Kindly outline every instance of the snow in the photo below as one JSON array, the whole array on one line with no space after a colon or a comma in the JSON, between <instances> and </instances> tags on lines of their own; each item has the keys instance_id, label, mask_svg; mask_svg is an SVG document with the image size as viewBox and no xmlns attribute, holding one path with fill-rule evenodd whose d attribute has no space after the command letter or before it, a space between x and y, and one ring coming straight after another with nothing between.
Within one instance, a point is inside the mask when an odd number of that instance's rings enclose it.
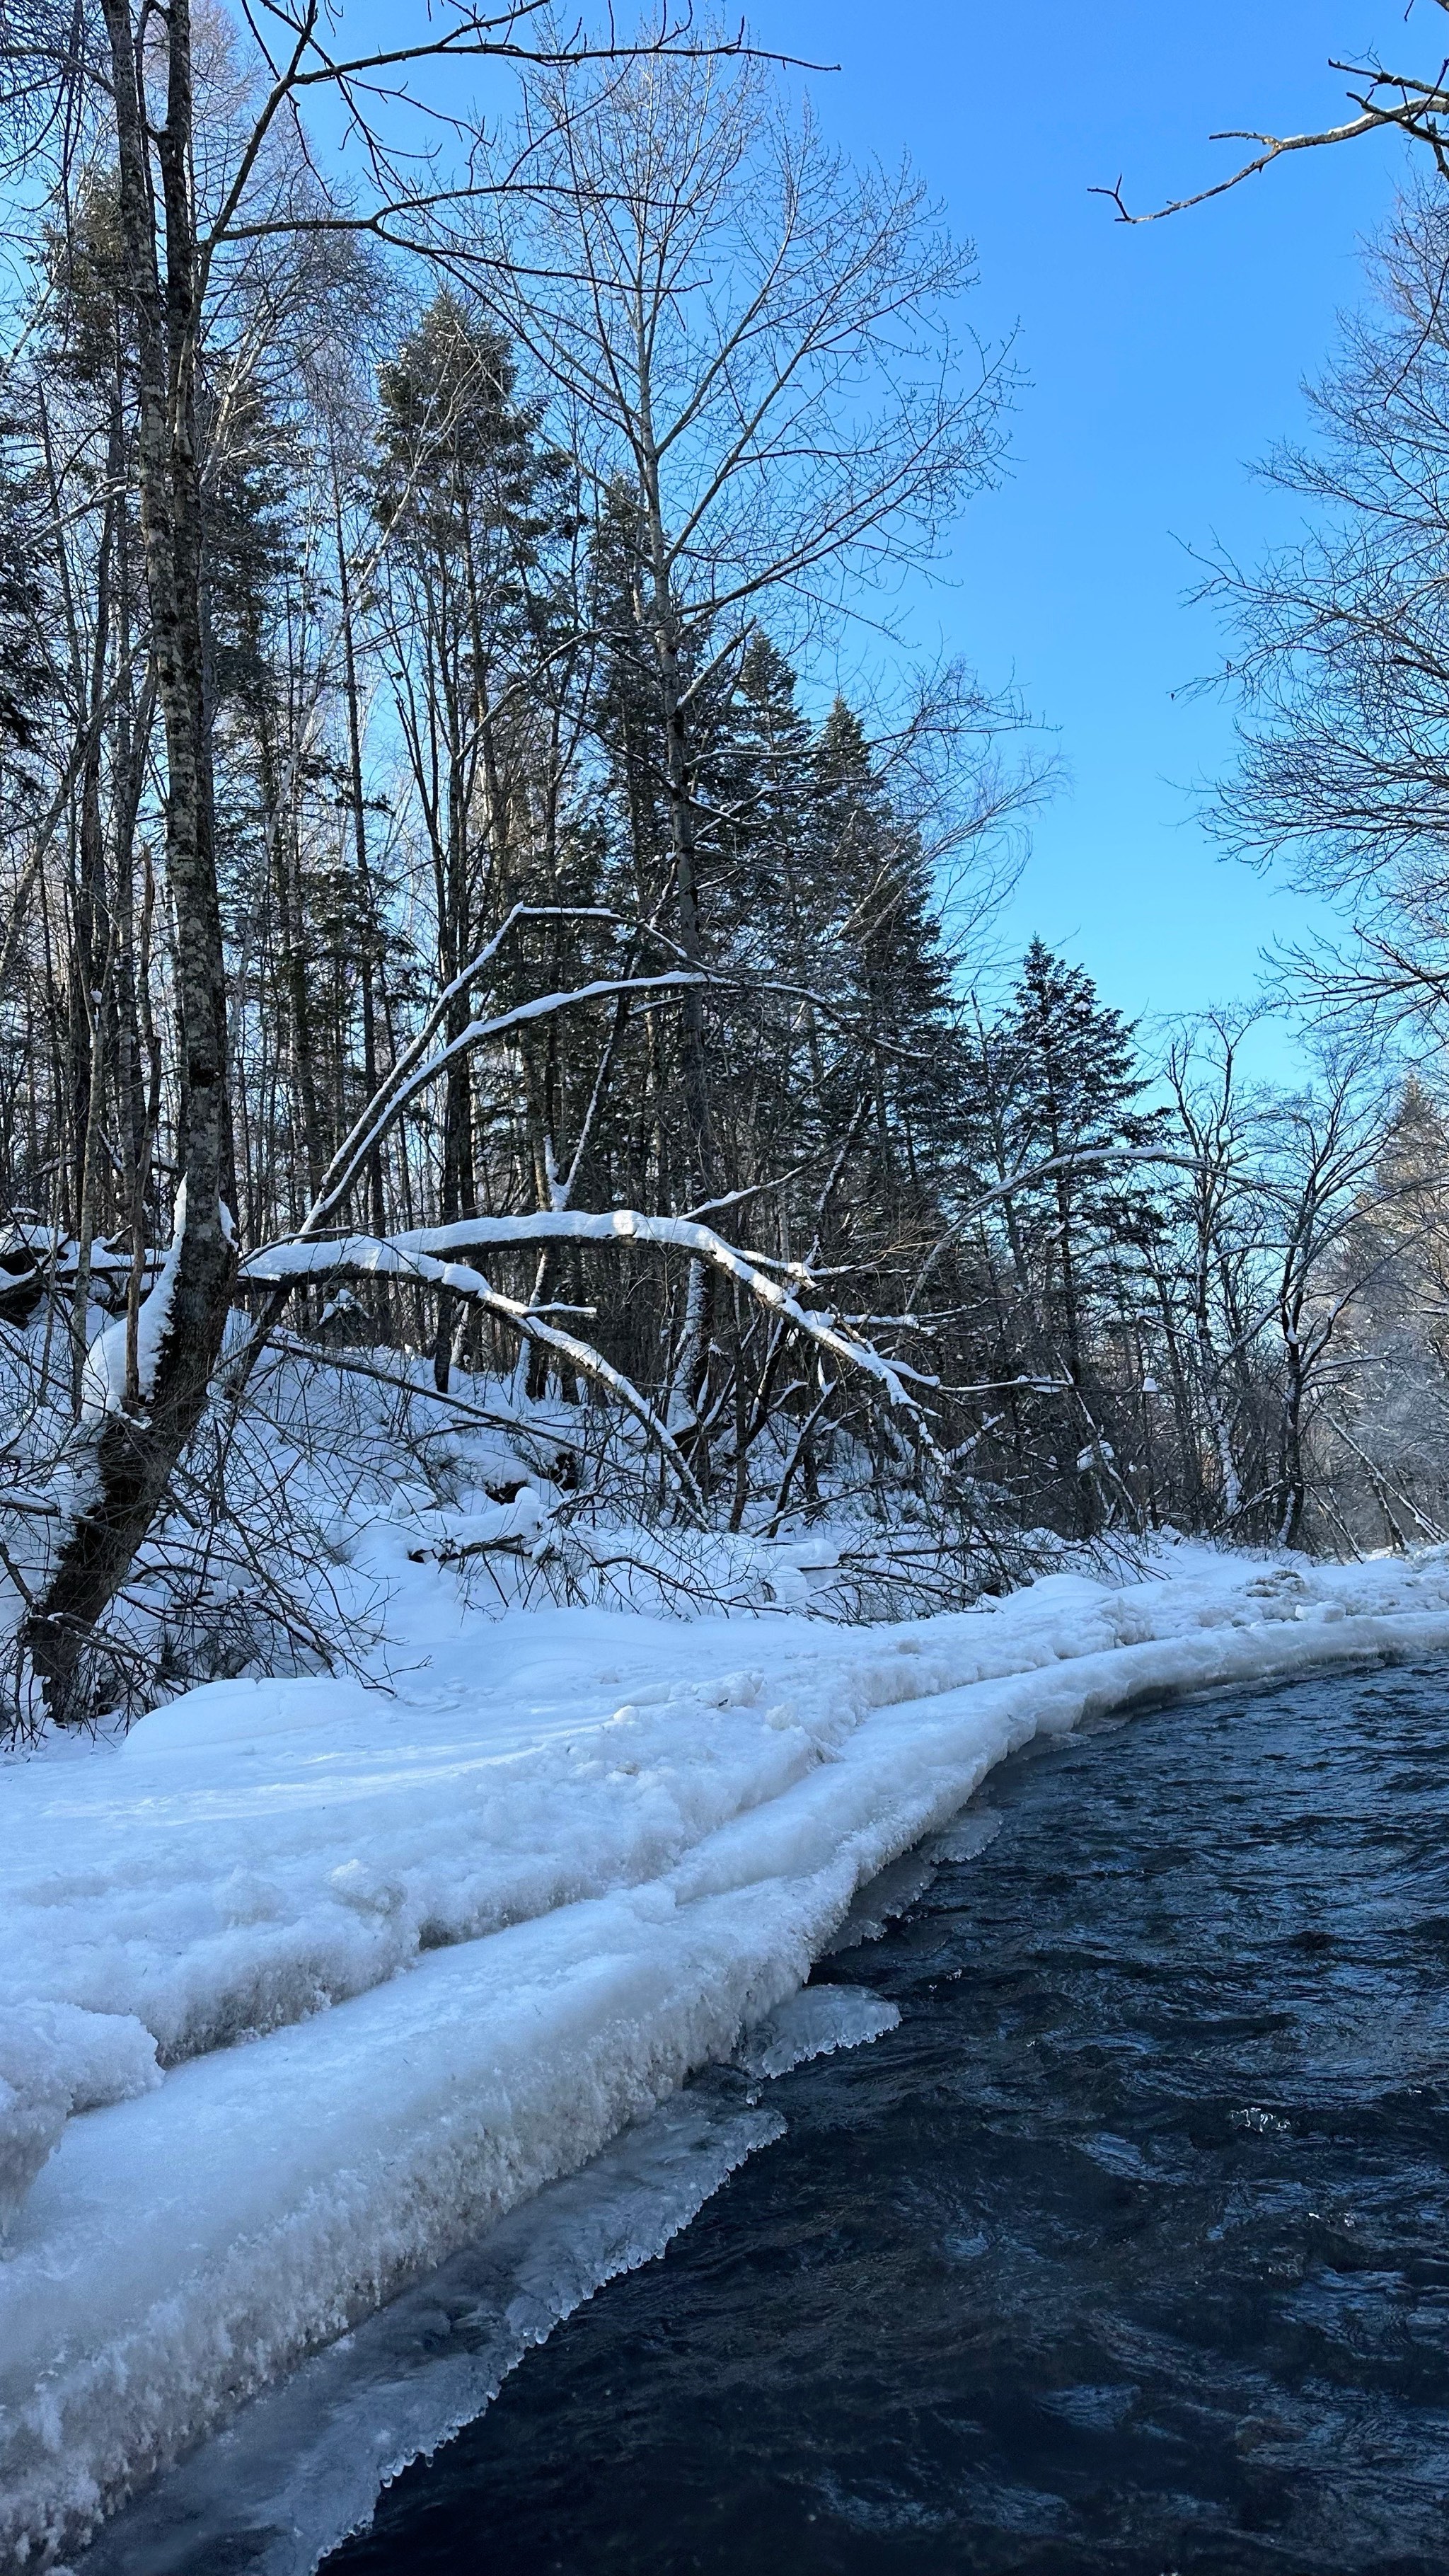
<instances>
[{"instance_id":1,"label":"snow","mask_svg":"<svg viewBox=\"0 0 1449 2576\"><path fill-rule=\"evenodd\" d=\"M161 1348L170 1320L186 1223L186 1184L183 1178L175 1195L172 1240L152 1287L137 1309L136 1330L137 1392L143 1406L150 1399ZM89 1419L122 1410L126 1389L127 1321L124 1317L105 1326L89 1345L82 1374L82 1409Z\"/></svg>"},{"instance_id":2,"label":"snow","mask_svg":"<svg viewBox=\"0 0 1449 2576\"><path fill-rule=\"evenodd\" d=\"M671 1621L596 1609L519 1611L489 1625L468 1609L439 1537L410 1562L408 1525L390 1538L406 1580L393 1627L394 1684L321 1678L213 1683L143 1718L126 1739L5 1764L0 1859L8 2002L0 2030L0 2171L11 2214L0 2272L0 2561L36 2565L81 2544L104 2510L250 2397L468 2246L675 2097L690 2072L735 2055L761 2073L852 2037L848 2015L883 2008L802 1983L830 1947L873 1937L931 1864L915 1847L948 1828L959 1852L983 1847L990 1816L959 1814L997 1760L1029 1739L1144 1699L1361 1658L1449 1651L1449 1553L1331 1568L1165 1544L1144 1574L1055 1574L1000 1603L896 1627L844 1628L792 1616Z\"/></svg>"},{"instance_id":3,"label":"snow","mask_svg":"<svg viewBox=\"0 0 1449 2576\"><path fill-rule=\"evenodd\" d=\"M30 2001L0 2006L0 2239L4 2236L70 2115L153 2090L162 2080L153 2036L134 2015L88 2011L67 2003Z\"/></svg>"}]
</instances>

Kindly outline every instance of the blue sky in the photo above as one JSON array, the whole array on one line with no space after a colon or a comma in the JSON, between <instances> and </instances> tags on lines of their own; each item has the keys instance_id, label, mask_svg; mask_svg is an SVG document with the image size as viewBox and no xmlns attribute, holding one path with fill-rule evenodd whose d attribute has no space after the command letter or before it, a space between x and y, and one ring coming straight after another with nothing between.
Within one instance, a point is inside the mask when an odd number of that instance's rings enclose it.
<instances>
[{"instance_id":1,"label":"blue sky","mask_svg":"<svg viewBox=\"0 0 1449 2576\"><path fill-rule=\"evenodd\" d=\"M981 280L971 317L988 334L1018 326L1026 372L1009 483L970 507L952 554L951 581L916 612L918 637L967 653L989 680L1012 679L1054 733L1071 782L1034 829L1034 857L1001 927L1013 951L1037 930L1093 972L1106 996L1134 1015L1178 1011L1251 991L1260 950L1304 926L1304 901L1217 857L1192 820L1191 783L1231 757L1230 711L1172 693L1214 664L1213 620L1184 604L1192 548L1219 539L1249 558L1291 525L1290 505L1253 482L1250 461L1304 421L1299 386L1323 364L1338 313L1362 297L1361 245L1387 214L1406 162L1388 137L1290 160L1228 198L1162 225L1127 230L1088 189L1123 174L1131 198L1149 204L1216 176L1232 150L1206 138L1229 124L1292 132L1343 114L1343 86L1326 59L1377 42L1390 59L1432 51L1435 29L1373 0L1217 0L1211 9L1166 8L1160 0L1021 0L1011 7L959 0L756 0L751 29L761 41L842 66L809 82L826 129L857 155L908 152L978 248Z\"/></svg>"}]
</instances>

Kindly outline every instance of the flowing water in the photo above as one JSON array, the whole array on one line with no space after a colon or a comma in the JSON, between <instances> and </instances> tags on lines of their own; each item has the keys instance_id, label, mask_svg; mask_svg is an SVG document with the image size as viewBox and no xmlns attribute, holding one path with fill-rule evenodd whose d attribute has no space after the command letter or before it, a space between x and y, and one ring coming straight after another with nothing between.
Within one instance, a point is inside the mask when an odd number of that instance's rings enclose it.
<instances>
[{"instance_id":1,"label":"flowing water","mask_svg":"<svg viewBox=\"0 0 1449 2576\"><path fill-rule=\"evenodd\" d=\"M1003 1766L916 1900L882 1934L821 1964L814 1982L865 1986L900 2008L900 2025L869 2046L805 2065L760 2089L788 2131L736 2171L662 2257L605 2288L513 2372L482 2419L382 2497L372 2529L327 2559L327 2576L897 2576L1190 2576L1445 2575L1449 2535L1449 1674L1437 1668L1313 1679L1249 1699L1227 1694L1132 1717Z\"/></svg>"}]
</instances>

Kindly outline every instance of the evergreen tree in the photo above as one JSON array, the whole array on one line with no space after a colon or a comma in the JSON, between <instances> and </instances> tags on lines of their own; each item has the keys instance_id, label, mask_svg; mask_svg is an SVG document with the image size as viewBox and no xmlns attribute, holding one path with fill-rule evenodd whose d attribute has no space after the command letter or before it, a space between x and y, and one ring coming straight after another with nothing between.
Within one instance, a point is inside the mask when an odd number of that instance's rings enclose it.
<instances>
[{"instance_id":1,"label":"evergreen tree","mask_svg":"<svg viewBox=\"0 0 1449 2576\"><path fill-rule=\"evenodd\" d=\"M13 809L26 773L22 756L33 748L53 678L45 636L47 546L32 477L5 454L18 424L0 417L0 783L2 806Z\"/></svg>"},{"instance_id":2,"label":"evergreen tree","mask_svg":"<svg viewBox=\"0 0 1449 2576\"><path fill-rule=\"evenodd\" d=\"M1140 1219L1140 1193L1124 1192L1101 1158L1113 1147L1141 1147L1160 1131L1163 1113L1144 1114L1134 1106L1144 1089L1131 1026L1118 1011L1100 1003L1092 977L1055 957L1037 937L1028 949L1009 1009L987 1040L991 1088L1002 1104L1006 1159L1017 1170L1056 1166L1016 1202L1016 1243L1039 1367L1044 1361L1062 1376L1065 1399L1053 1423L1059 1472L1075 1495L1080 1528L1087 1535L1100 1522L1103 1480L1116 1455L1102 1430L1109 1388L1103 1365L1102 1318L1114 1310L1115 1257Z\"/></svg>"},{"instance_id":3,"label":"evergreen tree","mask_svg":"<svg viewBox=\"0 0 1449 2576\"><path fill-rule=\"evenodd\" d=\"M871 747L858 715L837 699L821 731L815 755L816 872L827 926L827 987L843 1013L831 1046L837 1132L853 1117L868 1151L870 1207L879 1238L888 1243L903 1227L913 1234L936 1223L958 1092L960 1065L949 972L927 867L917 836L876 774Z\"/></svg>"}]
</instances>

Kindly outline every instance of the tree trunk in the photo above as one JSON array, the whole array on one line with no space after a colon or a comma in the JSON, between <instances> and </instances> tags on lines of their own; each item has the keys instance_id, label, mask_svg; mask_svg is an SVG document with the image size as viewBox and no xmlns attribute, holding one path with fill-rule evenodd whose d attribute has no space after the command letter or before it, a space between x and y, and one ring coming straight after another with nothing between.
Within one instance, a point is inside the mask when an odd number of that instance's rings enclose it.
<instances>
[{"instance_id":1,"label":"tree trunk","mask_svg":"<svg viewBox=\"0 0 1449 2576\"><path fill-rule=\"evenodd\" d=\"M198 326L196 244L191 179L192 82L189 0L172 0L167 26L167 110L157 141L165 251L163 295L135 30L128 0L102 0L111 64L119 151L123 274L137 324L141 517L167 763L166 858L174 927L176 1012L180 1083L180 1159L187 1195L167 1320L139 1412L111 1411L79 1427L77 1465L88 1497L71 1523L26 1626L26 1644L52 1714L67 1719L83 1713L82 1657L94 1627L121 1586L159 1510L172 1473L200 1419L225 1329L236 1265L233 1229L221 1202L231 1188L224 977L204 682L201 493L193 390Z\"/></svg>"}]
</instances>

